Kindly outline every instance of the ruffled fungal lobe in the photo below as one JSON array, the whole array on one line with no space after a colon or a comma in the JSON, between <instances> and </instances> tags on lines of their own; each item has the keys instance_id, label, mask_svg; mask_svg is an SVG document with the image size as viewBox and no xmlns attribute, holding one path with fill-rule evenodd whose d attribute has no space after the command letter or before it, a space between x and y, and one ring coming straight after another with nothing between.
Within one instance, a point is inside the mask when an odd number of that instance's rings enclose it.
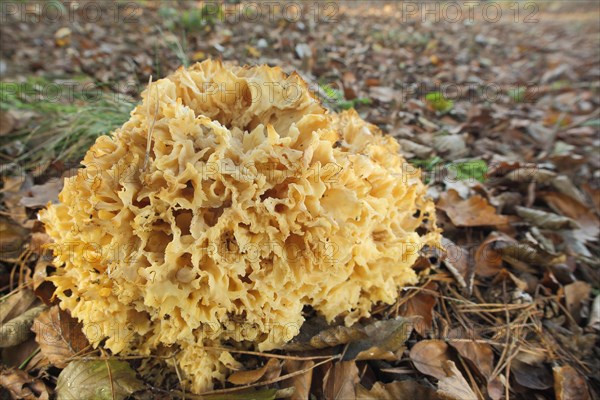
<instances>
[{"instance_id":1,"label":"ruffled fungal lobe","mask_svg":"<svg viewBox=\"0 0 600 400\"><path fill-rule=\"evenodd\" d=\"M39 213L54 243L56 274L52 277L61 306L82 322L87 336L96 345L101 342L115 353L149 354L155 349L174 346L180 350L176 361L195 393L211 387L213 380L222 380L234 360L229 354L210 350L225 343L254 343L261 351L279 347L296 335L303 322L302 308L309 305L330 321L341 316L348 325L368 315L374 302L394 303L401 286L417 282L412 266L422 246L437 244L439 235L433 223L434 209L417 172L400 156L397 142L360 118L353 110L336 115L325 112L298 75L287 76L279 69L265 66L245 68L227 66L208 60L153 83L143 92L143 102L132 111L130 120L112 134L100 137L88 152L77 175L67 179L58 203ZM417 233L425 218L429 220L430 231ZM148 162L144 169L148 136L152 136Z\"/></svg>"}]
</instances>

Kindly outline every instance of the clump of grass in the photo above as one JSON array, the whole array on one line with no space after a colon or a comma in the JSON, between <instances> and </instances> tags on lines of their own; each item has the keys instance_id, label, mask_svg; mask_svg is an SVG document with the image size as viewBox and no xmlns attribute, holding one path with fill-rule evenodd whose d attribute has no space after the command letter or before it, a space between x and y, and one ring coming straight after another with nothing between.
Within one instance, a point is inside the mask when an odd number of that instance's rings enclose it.
<instances>
[{"instance_id":1,"label":"clump of grass","mask_svg":"<svg viewBox=\"0 0 600 400\"><path fill-rule=\"evenodd\" d=\"M371 104L371 100L368 98L356 98L351 100L347 100L344 95L343 92L330 86L326 84L324 85L319 85L319 94L325 105L335 111L343 110L347 110L351 108L355 108L360 105L366 105Z\"/></svg>"},{"instance_id":2,"label":"clump of grass","mask_svg":"<svg viewBox=\"0 0 600 400\"><path fill-rule=\"evenodd\" d=\"M444 97L442 93L438 92L432 92L425 95L425 99L432 109L438 112L442 113L446 113L452 110L454 106L454 102L451 100Z\"/></svg>"},{"instance_id":3,"label":"clump of grass","mask_svg":"<svg viewBox=\"0 0 600 400\"><path fill-rule=\"evenodd\" d=\"M161 7L158 12L162 20L164 27L171 31L177 28L181 28L190 33L199 32L203 30L212 30L218 21L222 21L224 17L223 9L219 4L204 4L201 8L193 7L187 10L178 10L172 7Z\"/></svg>"},{"instance_id":4,"label":"clump of grass","mask_svg":"<svg viewBox=\"0 0 600 400\"><path fill-rule=\"evenodd\" d=\"M79 161L98 137L109 133L121 125L128 119L134 103L121 95L102 92L94 92L94 96L80 91L73 91L72 98L60 100L48 94L52 84L60 85L60 83L52 82L40 77L34 77L19 85L17 90L14 82L0 82L0 109L5 110L26 110L35 112L35 116L29 125L2 138L2 148L17 143L21 144L17 148L21 149L18 154L9 156L2 154L4 164L29 168L51 163L55 161L74 162Z\"/></svg>"}]
</instances>

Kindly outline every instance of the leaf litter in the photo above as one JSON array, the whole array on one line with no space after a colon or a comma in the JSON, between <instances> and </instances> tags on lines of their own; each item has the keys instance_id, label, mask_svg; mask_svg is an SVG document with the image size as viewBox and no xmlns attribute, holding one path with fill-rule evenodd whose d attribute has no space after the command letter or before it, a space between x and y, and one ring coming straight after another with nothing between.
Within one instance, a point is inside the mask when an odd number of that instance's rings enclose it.
<instances>
[{"instance_id":1,"label":"leaf litter","mask_svg":"<svg viewBox=\"0 0 600 400\"><path fill-rule=\"evenodd\" d=\"M403 19L401 6L385 4L377 11L363 4L340 4L335 27L321 20L282 18L230 21L223 17L210 18L192 4L171 5L143 2L128 6L144 24L116 24L112 18L100 18L95 24L23 23L11 17L2 25L1 112L0 292L2 331L1 393L20 399L81 398L82 394L104 398L193 398L163 365L172 353L141 359L125 359L88 347L77 323L52 303L52 288L43 282L53 270L44 250L43 228L37 223L35 212L57 196L62 181L94 138L122 122L148 76L162 76L183 64L213 56L242 64L267 63L298 72L328 96L323 103L334 109L353 107L366 119L396 136L414 167L420 169L436 202L445 237L444 250L418 261L419 284L404 290L396 305L375 307L371 318L351 327L324 324L310 310L300 335L279 353L232 351L242 368L230 376L230 382L203 398L258 398L464 399L481 398L595 399L600 395L598 336L600 332L599 214L600 206L598 143L599 114L597 5L585 4L582 12L557 1L539 5L537 24L477 21L467 25ZM58 75L96 84L101 100L92 104L83 97L45 101L43 87L55 84ZM471 85L476 82L499 87L494 98L477 88L465 96L453 96L439 85ZM28 89L14 94L15 82ZM150 370L154 379L141 380Z\"/></svg>"}]
</instances>

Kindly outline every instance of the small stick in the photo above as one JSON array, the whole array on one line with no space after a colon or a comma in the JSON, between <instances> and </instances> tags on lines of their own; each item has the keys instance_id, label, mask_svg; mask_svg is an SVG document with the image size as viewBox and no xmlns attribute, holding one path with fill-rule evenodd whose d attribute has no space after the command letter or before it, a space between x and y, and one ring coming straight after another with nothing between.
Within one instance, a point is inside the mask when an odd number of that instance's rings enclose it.
<instances>
[{"instance_id":1,"label":"small stick","mask_svg":"<svg viewBox=\"0 0 600 400\"><path fill-rule=\"evenodd\" d=\"M147 143L145 157L142 172L145 174L149 158L149 154L151 149L151 145L152 135L154 128L159 109L159 101L158 86L156 86L156 102L155 111L152 123L148 130ZM148 86L148 93L147 116L150 117L150 99L151 95L150 90L151 92L152 75L150 75Z\"/></svg>"}]
</instances>

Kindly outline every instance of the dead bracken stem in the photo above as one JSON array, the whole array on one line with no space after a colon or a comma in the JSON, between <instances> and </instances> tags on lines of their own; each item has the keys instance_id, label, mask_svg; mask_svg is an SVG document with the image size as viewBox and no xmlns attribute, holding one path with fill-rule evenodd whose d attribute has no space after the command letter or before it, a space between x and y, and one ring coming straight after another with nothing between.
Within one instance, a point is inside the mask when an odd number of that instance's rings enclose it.
<instances>
[{"instance_id":1,"label":"dead bracken stem","mask_svg":"<svg viewBox=\"0 0 600 400\"><path fill-rule=\"evenodd\" d=\"M288 360L296 360L301 361L316 360L329 359L331 356L310 356L306 357L298 356L293 356L252 351L239 350L225 347L211 346L203 346L203 348L207 350L224 351L240 354L254 355L269 358L274 358Z\"/></svg>"},{"instance_id":2,"label":"dead bracken stem","mask_svg":"<svg viewBox=\"0 0 600 400\"><path fill-rule=\"evenodd\" d=\"M155 111L153 116L152 123L148 130L147 143L144 162L142 170L142 173L145 173L149 159L149 156L151 148L151 144L152 136L153 132L159 109L159 98L158 87L159 86L155 85L156 91L156 102ZM147 117L149 121L150 115L150 99L151 95L150 90L151 92L152 75L150 75L148 86L147 111Z\"/></svg>"}]
</instances>

